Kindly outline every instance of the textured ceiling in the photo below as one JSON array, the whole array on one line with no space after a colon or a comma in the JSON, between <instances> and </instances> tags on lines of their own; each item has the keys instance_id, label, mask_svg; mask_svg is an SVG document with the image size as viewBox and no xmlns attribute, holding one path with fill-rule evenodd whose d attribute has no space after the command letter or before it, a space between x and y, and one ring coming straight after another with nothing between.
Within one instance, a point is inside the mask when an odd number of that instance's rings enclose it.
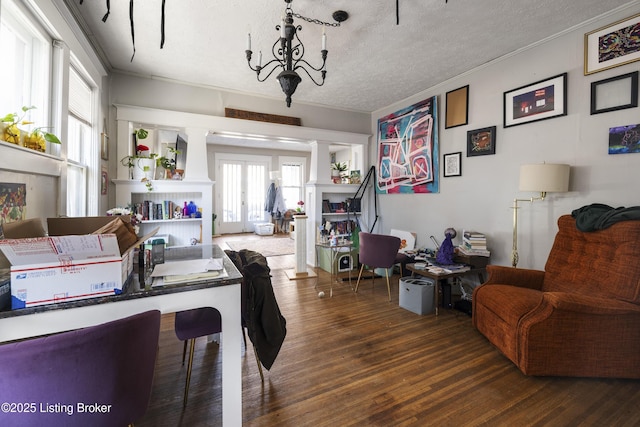
<instances>
[{"instance_id":1,"label":"textured ceiling","mask_svg":"<svg viewBox=\"0 0 640 427\"><path fill-rule=\"evenodd\" d=\"M327 22L334 22L331 16L335 10L346 10L350 16L340 27L326 27L328 55L326 83L318 88L305 75L293 98L293 103L309 103L343 109L370 112L387 106L494 59L551 36L628 3L628 0L421 0L399 0L399 25L396 25L396 2L392 0L293 0L292 9L297 14ZM263 51L265 63L278 34L275 28L284 12L286 2L276 0L166 1L165 44L161 50L161 0L134 0L135 52L134 60L129 18L129 1L121 0L111 2L111 13L104 24L102 18L106 12L106 2L101 0L65 0L98 51L108 69L272 97L285 100L274 74L264 83L257 82L254 73L247 68L245 54L247 33L251 31L254 62L258 51ZM306 48L306 57L314 66L319 64L322 26L297 18L294 23L303 26L299 34Z\"/></svg>"}]
</instances>

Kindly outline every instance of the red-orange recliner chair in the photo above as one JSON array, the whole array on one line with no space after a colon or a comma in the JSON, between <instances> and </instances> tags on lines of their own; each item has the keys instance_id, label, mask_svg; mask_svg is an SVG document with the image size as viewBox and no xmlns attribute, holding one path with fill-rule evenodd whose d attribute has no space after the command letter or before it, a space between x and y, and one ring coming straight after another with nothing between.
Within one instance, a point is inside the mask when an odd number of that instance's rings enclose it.
<instances>
[{"instance_id":1,"label":"red-orange recliner chair","mask_svg":"<svg viewBox=\"0 0 640 427\"><path fill-rule=\"evenodd\" d=\"M618 222L603 230L583 232L577 229L575 219L567 214L558 219L559 230L543 271L488 265L489 280L474 290L472 301L473 325L526 375L549 376L640 378L640 220L631 220Z\"/></svg>"}]
</instances>

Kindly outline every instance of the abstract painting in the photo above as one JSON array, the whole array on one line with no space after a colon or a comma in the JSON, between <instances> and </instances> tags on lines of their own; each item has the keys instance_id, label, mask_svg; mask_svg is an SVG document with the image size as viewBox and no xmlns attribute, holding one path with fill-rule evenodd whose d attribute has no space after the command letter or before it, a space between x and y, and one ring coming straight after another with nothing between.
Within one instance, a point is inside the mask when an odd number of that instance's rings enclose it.
<instances>
[{"instance_id":1,"label":"abstract painting","mask_svg":"<svg viewBox=\"0 0 640 427\"><path fill-rule=\"evenodd\" d=\"M616 22L598 29L586 34L584 38L584 75L590 74L626 64L640 60L640 13L633 16Z\"/></svg>"},{"instance_id":2,"label":"abstract painting","mask_svg":"<svg viewBox=\"0 0 640 427\"><path fill-rule=\"evenodd\" d=\"M636 153L640 152L640 124L615 127L609 129L609 145L608 154L615 154Z\"/></svg>"},{"instance_id":3,"label":"abstract painting","mask_svg":"<svg viewBox=\"0 0 640 427\"><path fill-rule=\"evenodd\" d=\"M376 192L380 194L410 194L439 193L439 162L437 112L437 97L434 96L379 119L378 124L378 139Z\"/></svg>"}]
</instances>

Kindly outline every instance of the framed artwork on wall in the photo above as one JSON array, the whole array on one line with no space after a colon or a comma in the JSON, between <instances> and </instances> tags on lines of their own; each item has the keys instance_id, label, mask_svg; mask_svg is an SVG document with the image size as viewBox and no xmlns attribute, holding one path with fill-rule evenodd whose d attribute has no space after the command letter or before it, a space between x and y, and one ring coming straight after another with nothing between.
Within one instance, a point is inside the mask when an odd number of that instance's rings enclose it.
<instances>
[{"instance_id":1,"label":"framed artwork on wall","mask_svg":"<svg viewBox=\"0 0 640 427\"><path fill-rule=\"evenodd\" d=\"M101 132L101 159L104 160L109 160L109 139L107 134L103 132L102 134Z\"/></svg>"},{"instance_id":2,"label":"framed artwork on wall","mask_svg":"<svg viewBox=\"0 0 640 427\"><path fill-rule=\"evenodd\" d=\"M474 130L467 132L467 157L495 154L496 134L496 126L493 126Z\"/></svg>"},{"instance_id":3,"label":"framed artwork on wall","mask_svg":"<svg viewBox=\"0 0 640 427\"><path fill-rule=\"evenodd\" d=\"M505 92L504 93L504 103L503 112L504 122L503 127L509 127L546 119L554 118L567 115L567 72L559 75L527 85Z\"/></svg>"},{"instance_id":4,"label":"framed artwork on wall","mask_svg":"<svg viewBox=\"0 0 640 427\"><path fill-rule=\"evenodd\" d=\"M453 153L443 154L443 176L446 177L461 176L461 152L457 152Z\"/></svg>"},{"instance_id":5,"label":"framed artwork on wall","mask_svg":"<svg viewBox=\"0 0 640 427\"><path fill-rule=\"evenodd\" d=\"M451 128L468 124L468 107L469 85L466 86L450 91L446 93L445 129Z\"/></svg>"},{"instance_id":6,"label":"framed artwork on wall","mask_svg":"<svg viewBox=\"0 0 640 427\"><path fill-rule=\"evenodd\" d=\"M108 174L107 170L103 168L101 171L101 195L107 195L108 193Z\"/></svg>"},{"instance_id":7,"label":"framed artwork on wall","mask_svg":"<svg viewBox=\"0 0 640 427\"><path fill-rule=\"evenodd\" d=\"M618 21L585 34L584 39L584 75L587 75L640 60L640 14L638 14Z\"/></svg>"},{"instance_id":8,"label":"framed artwork on wall","mask_svg":"<svg viewBox=\"0 0 640 427\"><path fill-rule=\"evenodd\" d=\"M634 125L620 126L609 128L609 141L608 154L617 154L640 153L640 124L632 124Z\"/></svg>"},{"instance_id":9,"label":"framed artwork on wall","mask_svg":"<svg viewBox=\"0 0 640 427\"><path fill-rule=\"evenodd\" d=\"M638 77L639 71L609 78L591 83L591 115L631 108L638 106Z\"/></svg>"},{"instance_id":10,"label":"framed artwork on wall","mask_svg":"<svg viewBox=\"0 0 640 427\"><path fill-rule=\"evenodd\" d=\"M427 194L439 192L439 171L438 118L437 97L433 96L383 117L379 119L377 132L378 144L376 164L378 173L376 177L376 194Z\"/></svg>"}]
</instances>

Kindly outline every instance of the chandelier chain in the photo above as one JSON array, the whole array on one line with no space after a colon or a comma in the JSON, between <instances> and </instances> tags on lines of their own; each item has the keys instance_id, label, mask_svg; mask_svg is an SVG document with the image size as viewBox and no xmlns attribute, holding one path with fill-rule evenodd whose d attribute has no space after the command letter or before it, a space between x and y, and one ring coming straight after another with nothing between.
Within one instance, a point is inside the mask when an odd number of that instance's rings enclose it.
<instances>
[{"instance_id":1,"label":"chandelier chain","mask_svg":"<svg viewBox=\"0 0 640 427\"><path fill-rule=\"evenodd\" d=\"M294 17L301 19L310 23L327 26L337 27L341 26L339 22L332 23L330 22L325 22L315 18L311 18L305 17L297 13L292 13Z\"/></svg>"}]
</instances>

